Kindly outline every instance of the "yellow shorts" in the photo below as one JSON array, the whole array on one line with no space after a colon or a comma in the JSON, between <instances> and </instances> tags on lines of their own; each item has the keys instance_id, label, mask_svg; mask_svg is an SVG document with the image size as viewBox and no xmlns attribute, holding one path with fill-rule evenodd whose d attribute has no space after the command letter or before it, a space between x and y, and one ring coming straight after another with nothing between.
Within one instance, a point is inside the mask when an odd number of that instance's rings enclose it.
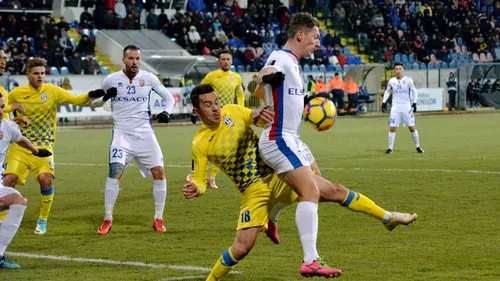
<instances>
[{"instance_id":1,"label":"yellow shorts","mask_svg":"<svg viewBox=\"0 0 500 281\"><path fill-rule=\"evenodd\" d=\"M261 231L266 231L268 226L269 213L277 202L289 205L297 201L298 197L289 187L274 174L267 179L250 187L244 191L240 198L240 214L238 220L237 230L253 227L262 227Z\"/></svg>"},{"instance_id":2,"label":"yellow shorts","mask_svg":"<svg viewBox=\"0 0 500 281\"><path fill-rule=\"evenodd\" d=\"M32 152L13 143L9 149L5 163L5 169L4 174L13 174L18 177L16 185L24 185L29 174L30 169L37 181L40 174L45 173L51 174L53 176L55 175L54 170L54 166L53 155L49 157L41 158L36 156L32 154ZM53 148L50 146L39 147L41 148L45 148L53 153Z\"/></svg>"}]
</instances>

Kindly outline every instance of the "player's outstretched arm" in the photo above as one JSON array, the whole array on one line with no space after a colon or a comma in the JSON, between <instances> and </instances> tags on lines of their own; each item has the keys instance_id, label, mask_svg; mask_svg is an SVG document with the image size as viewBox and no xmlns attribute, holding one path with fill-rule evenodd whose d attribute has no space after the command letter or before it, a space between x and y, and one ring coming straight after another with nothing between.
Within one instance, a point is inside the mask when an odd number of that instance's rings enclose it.
<instances>
[{"instance_id":1,"label":"player's outstretched arm","mask_svg":"<svg viewBox=\"0 0 500 281\"><path fill-rule=\"evenodd\" d=\"M266 125L271 124L274 120L274 112L270 110L271 107L272 106L268 105L262 108L252 110L252 116L253 124L258 127L266 127Z\"/></svg>"},{"instance_id":2,"label":"player's outstretched arm","mask_svg":"<svg viewBox=\"0 0 500 281\"><path fill-rule=\"evenodd\" d=\"M16 143L22 147L27 149L31 151L35 156L42 157L48 157L52 155L52 153L46 149L39 149L34 146L32 142L25 137L23 136L21 136L20 140L17 142Z\"/></svg>"},{"instance_id":3,"label":"player's outstretched arm","mask_svg":"<svg viewBox=\"0 0 500 281\"><path fill-rule=\"evenodd\" d=\"M94 99L91 102L91 107L93 108L102 107L108 100L117 96L117 89L116 87L112 87L108 89L107 90L104 96Z\"/></svg>"},{"instance_id":4,"label":"player's outstretched arm","mask_svg":"<svg viewBox=\"0 0 500 281\"><path fill-rule=\"evenodd\" d=\"M384 112L385 113L387 109L387 105L386 103L390 95L390 93L392 90L392 88L390 84L390 79L387 85L386 91L384 93L382 104L382 112Z\"/></svg>"},{"instance_id":5,"label":"player's outstretched arm","mask_svg":"<svg viewBox=\"0 0 500 281\"><path fill-rule=\"evenodd\" d=\"M19 111L24 113L25 111L25 109L23 105L19 103L15 103L13 104L8 104L4 109L4 113L10 113L16 110L20 110Z\"/></svg>"},{"instance_id":6,"label":"player's outstretched arm","mask_svg":"<svg viewBox=\"0 0 500 281\"><path fill-rule=\"evenodd\" d=\"M98 90L91 91L87 94L75 95L55 85L53 89L56 96L58 105L59 104L64 103L69 103L74 105L81 106L85 105L91 101L93 99L101 97L105 95L105 91L101 89L96 89Z\"/></svg>"},{"instance_id":7,"label":"player's outstretched arm","mask_svg":"<svg viewBox=\"0 0 500 281\"><path fill-rule=\"evenodd\" d=\"M272 67L265 67L259 71L257 79L258 84L256 89L255 92L257 96L258 97L263 100L265 99L265 94L264 89L266 82L263 81L263 77L267 75L272 74L279 71L276 68Z\"/></svg>"}]
</instances>

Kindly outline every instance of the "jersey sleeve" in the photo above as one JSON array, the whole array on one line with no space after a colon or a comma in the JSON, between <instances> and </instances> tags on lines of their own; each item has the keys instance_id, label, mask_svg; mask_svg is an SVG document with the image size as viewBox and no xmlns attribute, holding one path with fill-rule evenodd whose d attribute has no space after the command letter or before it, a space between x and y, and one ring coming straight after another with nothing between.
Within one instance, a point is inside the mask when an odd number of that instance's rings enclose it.
<instances>
[{"instance_id":1,"label":"jersey sleeve","mask_svg":"<svg viewBox=\"0 0 500 281\"><path fill-rule=\"evenodd\" d=\"M245 123L249 125L253 125L253 121L252 114L253 110L240 105L233 105L238 115L237 117L242 119Z\"/></svg>"},{"instance_id":2,"label":"jersey sleeve","mask_svg":"<svg viewBox=\"0 0 500 281\"><path fill-rule=\"evenodd\" d=\"M205 149L202 145L203 142L200 142L201 136L198 135L193 142L191 153L192 159L192 181L199 189L201 195L205 194L206 188L207 176L208 164L208 160Z\"/></svg>"},{"instance_id":3,"label":"jersey sleeve","mask_svg":"<svg viewBox=\"0 0 500 281\"><path fill-rule=\"evenodd\" d=\"M273 53L268 59L267 63L266 64L262 69L271 67L275 68L278 72L283 72L283 68L279 60L279 55L278 55L275 53Z\"/></svg>"},{"instance_id":4,"label":"jersey sleeve","mask_svg":"<svg viewBox=\"0 0 500 281\"><path fill-rule=\"evenodd\" d=\"M237 74L236 74L238 78L239 83L237 85L235 91L236 98L237 100L237 104L243 106L244 106L245 96L243 88L241 76Z\"/></svg>"},{"instance_id":5,"label":"jersey sleeve","mask_svg":"<svg viewBox=\"0 0 500 281\"><path fill-rule=\"evenodd\" d=\"M59 104L64 103L68 103L79 106L82 106L86 104L91 101L91 97L90 99L87 92L87 94L76 95L72 94L65 90L55 85L52 89L53 93L56 95L57 103Z\"/></svg>"},{"instance_id":6,"label":"jersey sleeve","mask_svg":"<svg viewBox=\"0 0 500 281\"><path fill-rule=\"evenodd\" d=\"M151 74L150 77L152 85L152 89L165 100L165 106L164 111L169 112L167 113L172 113L173 108L175 103L175 100L170 92L162 85L157 77Z\"/></svg>"},{"instance_id":7,"label":"jersey sleeve","mask_svg":"<svg viewBox=\"0 0 500 281\"><path fill-rule=\"evenodd\" d=\"M20 141L22 136L19 126L14 122L9 120L4 120L4 122L6 122L8 129L9 130L12 137L10 141L12 143L14 143Z\"/></svg>"},{"instance_id":8,"label":"jersey sleeve","mask_svg":"<svg viewBox=\"0 0 500 281\"><path fill-rule=\"evenodd\" d=\"M110 77L110 75L109 75L104 79L103 83L102 88L105 92L106 91L110 88L111 88Z\"/></svg>"},{"instance_id":9,"label":"jersey sleeve","mask_svg":"<svg viewBox=\"0 0 500 281\"><path fill-rule=\"evenodd\" d=\"M203 79L200 84L212 84L213 80L213 77L212 72L209 72Z\"/></svg>"},{"instance_id":10,"label":"jersey sleeve","mask_svg":"<svg viewBox=\"0 0 500 281\"><path fill-rule=\"evenodd\" d=\"M383 103L386 103L389 97L391 90L392 92L392 87L391 85L392 77L388 82L386 90L384 93L383 99Z\"/></svg>"},{"instance_id":11,"label":"jersey sleeve","mask_svg":"<svg viewBox=\"0 0 500 281\"><path fill-rule=\"evenodd\" d=\"M410 92L413 94L410 97L410 103L412 104L417 102L418 98L418 92L415 86L413 79L409 78L409 84Z\"/></svg>"}]
</instances>

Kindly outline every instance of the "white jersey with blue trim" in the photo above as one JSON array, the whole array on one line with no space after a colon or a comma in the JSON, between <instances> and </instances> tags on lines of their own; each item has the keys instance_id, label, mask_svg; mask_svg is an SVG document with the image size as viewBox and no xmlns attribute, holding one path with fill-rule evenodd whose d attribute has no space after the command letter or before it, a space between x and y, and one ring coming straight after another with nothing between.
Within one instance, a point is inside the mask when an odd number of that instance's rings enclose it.
<instances>
[{"instance_id":1,"label":"white jersey with blue trim","mask_svg":"<svg viewBox=\"0 0 500 281\"><path fill-rule=\"evenodd\" d=\"M299 129L302 118L304 103L304 89L302 79L298 69L299 62L298 58L288 50L274 50L269 57L265 67L273 67L286 76L282 86L273 90L270 85L265 85L265 100L267 105L271 105L274 111L275 116L272 125L267 127L262 133L261 138L265 138L268 140L279 140L285 137L299 138Z\"/></svg>"},{"instance_id":2,"label":"white jersey with blue trim","mask_svg":"<svg viewBox=\"0 0 500 281\"><path fill-rule=\"evenodd\" d=\"M117 87L117 96L111 99L111 108L114 125L114 129L132 133L149 132L153 131L151 124L152 123L150 105L151 91L163 87L156 76L149 72L141 70L133 77L129 78L122 70L111 74L106 77L103 84L103 90L106 91L110 88Z\"/></svg>"},{"instance_id":3,"label":"white jersey with blue trim","mask_svg":"<svg viewBox=\"0 0 500 281\"><path fill-rule=\"evenodd\" d=\"M401 110L405 111L410 110L412 104L417 102L417 91L414 84L413 80L407 76L403 76L400 80L395 77L391 78L388 83L387 88L384 94L383 101L385 103L389 97L390 91L392 91L392 106L391 110Z\"/></svg>"},{"instance_id":4,"label":"white jersey with blue trim","mask_svg":"<svg viewBox=\"0 0 500 281\"><path fill-rule=\"evenodd\" d=\"M14 122L6 119L1 119L0 129L2 136L0 139L0 175L3 175L4 167L4 161L10 144L21 140L22 135L18 125Z\"/></svg>"}]
</instances>

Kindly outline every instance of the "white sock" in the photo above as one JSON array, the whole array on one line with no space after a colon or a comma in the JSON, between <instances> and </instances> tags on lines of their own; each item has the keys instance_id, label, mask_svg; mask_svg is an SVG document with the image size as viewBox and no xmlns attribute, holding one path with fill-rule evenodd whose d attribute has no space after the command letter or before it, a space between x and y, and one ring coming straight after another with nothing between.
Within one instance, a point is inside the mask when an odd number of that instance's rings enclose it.
<instances>
[{"instance_id":1,"label":"white sock","mask_svg":"<svg viewBox=\"0 0 500 281\"><path fill-rule=\"evenodd\" d=\"M3 256L6 249L14 237L22 221L24 213L26 209L25 205L14 204L10 206L9 211L1 225L0 230L0 257Z\"/></svg>"},{"instance_id":2,"label":"white sock","mask_svg":"<svg viewBox=\"0 0 500 281\"><path fill-rule=\"evenodd\" d=\"M304 253L304 263L308 264L318 259L319 256L317 252L316 245L318 229L318 204L316 203L304 201L297 204L296 213L296 222L300 237L300 238Z\"/></svg>"},{"instance_id":3,"label":"white sock","mask_svg":"<svg viewBox=\"0 0 500 281\"><path fill-rule=\"evenodd\" d=\"M411 133L413 138L413 140L416 146L416 148L420 147L419 142L419 137L418 132L416 129L415 131Z\"/></svg>"},{"instance_id":4,"label":"white sock","mask_svg":"<svg viewBox=\"0 0 500 281\"><path fill-rule=\"evenodd\" d=\"M154 219L163 219L163 215L167 193L167 184L166 179L162 179L164 180L153 180L153 193L155 205L155 215Z\"/></svg>"},{"instance_id":5,"label":"white sock","mask_svg":"<svg viewBox=\"0 0 500 281\"><path fill-rule=\"evenodd\" d=\"M105 213L104 220L113 220L112 213L113 215L113 209L116 202L119 191L119 180L113 179L108 177L106 180L105 189Z\"/></svg>"},{"instance_id":6,"label":"white sock","mask_svg":"<svg viewBox=\"0 0 500 281\"><path fill-rule=\"evenodd\" d=\"M283 209L286 205L282 203L277 203L273 208L270 213L269 219L275 222L277 222L278 221L279 215Z\"/></svg>"},{"instance_id":7,"label":"white sock","mask_svg":"<svg viewBox=\"0 0 500 281\"><path fill-rule=\"evenodd\" d=\"M389 149L393 150L394 143L396 135L396 133L394 132L389 132L388 139Z\"/></svg>"}]
</instances>

